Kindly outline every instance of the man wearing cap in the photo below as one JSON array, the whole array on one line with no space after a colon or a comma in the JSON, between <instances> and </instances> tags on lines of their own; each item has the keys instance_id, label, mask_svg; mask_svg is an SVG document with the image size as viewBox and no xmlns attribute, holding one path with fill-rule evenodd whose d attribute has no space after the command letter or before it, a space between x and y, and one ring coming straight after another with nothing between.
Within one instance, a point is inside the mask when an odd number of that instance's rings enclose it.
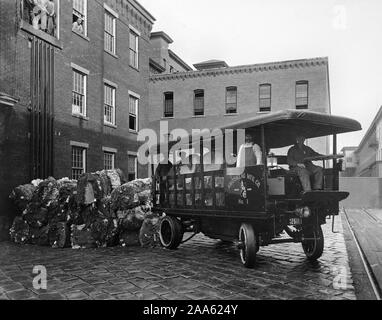
<instances>
[{"instance_id":1,"label":"man wearing cap","mask_svg":"<svg viewBox=\"0 0 382 320\"><path fill-rule=\"evenodd\" d=\"M288 164L292 172L296 172L299 177L303 187L303 191L311 191L312 189L310 178L312 175L314 179L313 190L322 190L323 184L323 179L324 173L322 167L316 166L310 161L305 161L306 158L317 156L321 156L321 155L309 147L304 144L306 138L302 135L296 136L296 144L289 149L287 158Z\"/></svg>"}]
</instances>

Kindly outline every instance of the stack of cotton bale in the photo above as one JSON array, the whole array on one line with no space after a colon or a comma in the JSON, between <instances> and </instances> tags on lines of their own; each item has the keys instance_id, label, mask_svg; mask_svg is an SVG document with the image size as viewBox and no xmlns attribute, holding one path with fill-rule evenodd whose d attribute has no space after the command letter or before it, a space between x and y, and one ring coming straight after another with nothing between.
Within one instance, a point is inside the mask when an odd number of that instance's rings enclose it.
<instances>
[{"instance_id":1,"label":"stack of cotton bale","mask_svg":"<svg viewBox=\"0 0 382 320\"><path fill-rule=\"evenodd\" d=\"M146 246L158 246L159 238L157 234L159 221L158 217L152 214L151 179L137 180L127 183L121 170L106 170L94 173L84 173L77 181L66 178L57 181L51 177L45 180L35 181L31 184L18 187L12 192L11 197L22 214L16 218L10 231L11 238L15 243L26 244L48 245L54 248L71 247L75 249L83 248L106 247L118 245L127 246L139 245Z\"/></svg>"}]
</instances>

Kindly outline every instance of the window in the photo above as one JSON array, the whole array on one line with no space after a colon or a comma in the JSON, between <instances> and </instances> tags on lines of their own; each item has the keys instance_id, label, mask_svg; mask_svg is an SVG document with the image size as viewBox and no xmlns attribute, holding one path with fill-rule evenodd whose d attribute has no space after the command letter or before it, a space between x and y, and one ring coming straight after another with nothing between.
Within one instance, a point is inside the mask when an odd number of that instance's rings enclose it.
<instances>
[{"instance_id":1,"label":"window","mask_svg":"<svg viewBox=\"0 0 382 320\"><path fill-rule=\"evenodd\" d=\"M104 87L104 96L105 94L104 101L104 122L107 124L115 125L115 93L116 89L113 87L109 85L105 84Z\"/></svg>"},{"instance_id":2,"label":"window","mask_svg":"<svg viewBox=\"0 0 382 320\"><path fill-rule=\"evenodd\" d=\"M110 53L114 54L116 53L115 46L116 24L116 20L115 16L110 13L106 10L105 13L105 40L104 38L105 46L105 50Z\"/></svg>"},{"instance_id":3,"label":"window","mask_svg":"<svg viewBox=\"0 0 382 320\"><path fill-rule=\"evenodd\" d=\"M86 117L86 96L87 76L83 73L73 69L73 80L72 103L72 113L75 114L81 115L85 117Z\"/></svg>"},{"instance_id":4,"label":"window","mask_svg":"<svg viewBox=\"0 0 382 320\"><path fill-rule=\"evenodd\" d=\"M174 117L174 96L173 92L167 92L165 93L164 94L164 116L165 118Z\"/></svg>"},{"instance_id":5,"label":"window","mask_svg":"<svg viewBox=\"0 0 382 320\"><path fill-rule=\"evenodd\" d=\"M77 180L78 180L81 175L86 171L86 148L72 146L72 179Z\"/></svg>"},{"instance_id":6,"label":"window","mask_svg":"<svg viewBox=\"0 0 382 320\"><path fill-rule=\"evenodd\" d=\"M307 109L308 107L308 88L309 86L308 81L300 81L296 82L296 109Z\"/></svg>"},{"instance_id":7,"label":"window","mask_svg":"<svg viewBox=\"0 0 382 320\"><path fill-rule=\"evenodd\" d=\"M259 100L260 112L267 112L271 111L271 85L269 84L261 84L259 87Z\"/></svg>"},{"instance_id":8,"label":"window","mask_svg":"<svg viewBox=\"0 0 382 320\"><path fill-rule=\"evenodd\" d=\"M115 168L115 153L109 152L104 152L104 169L107 170L114 170Z\"/></svg>"},{"instance_id":9,"label":"window","mask_svg":"<svg viewBox=\"0 0 382 320\"><path fill-rule=\"evenodd\" d=\"M87 36L87 0L73 0L73 4L72 25L72 30L85 36Z\"/></svg>"},{"instance_id":10,"label":"window","mask_svg":"<svg viewBox=\"0 0 382 320\"><path fill-rule=\"evenodd\" d=\"M204 90L200 90L200 89L194 91L194 116L204 116Z\"/></svg>"},{"instance_id":11,"label":"window","mask_svg":"<svg viewBox=\"0 0 382 320\"><path fill-rule=\"evenodd\" d=\"M137 177L137 157L134 155L129 155L128 158L128 180L131 181L135 180Z\"/></svg>"},{"instance_id":12,"label":"window","mask_svg":"<svg viewBox=\"0 0 382 320\"><path fill-rule=\"evenodd\" d=\"M138 130L138 124L137 120L138 116L139 100L139 98L131 95L129 97L129 129L135 132L139 131Z\"/></svg>"},{"instance_id":13,"label":"window","mask_svg":"<svg viewBox=\"0 0 382 320\"><path fill-rule=\"evenodd\" d=\"M226 88L226 114L232 114L237 113L237 87L230 87Z\"/></svg>"},{"instance_id":14,"label":"window","mask_svg":"<svg viewBox=\"0 0 382 320\"><path fill-rule=\"evenodd\" d=\"M41 1L21 0L22 8L22 17L24 21L31 25L33 29L42 31L58 39L59 37L59 19L60 0Z\"/></svg>"},{"instance_id":15,"label":"window","mask_svg":"<svg viewBox=\"0 0 382 320\"><path fill-rule=\"evenodd\" d=\"M135 32L131 31L130 32L130 44L129 42L130 50L130 66L134 67L134 68L138 69L139 55L139 38L137 34Z\"/></svg>"}]
</instances>

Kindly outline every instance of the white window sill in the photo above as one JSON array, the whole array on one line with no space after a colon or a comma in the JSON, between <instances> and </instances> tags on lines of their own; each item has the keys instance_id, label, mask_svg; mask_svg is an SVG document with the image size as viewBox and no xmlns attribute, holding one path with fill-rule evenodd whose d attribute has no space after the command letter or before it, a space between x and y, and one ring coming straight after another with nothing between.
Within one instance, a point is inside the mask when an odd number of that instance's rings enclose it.
<instances>
[{"instance_id":1,"label":"white window sill","mask_svg":"<svg viewBox=\"0 0 382 320\"><path fill-rule=\"evenodd\" d=\"M105 49L104 51L108 54L117 59L119 59L118 55L116 55L116 54Z\"/></svg>"},{"instance_id":2,"label":"white window sill","mask_svg":"<svg viewBox=\"0 0 382 320\"><path fill-rule=\"evenodd\" d=\"M129 133L133 134L138 135L138 131L129 129Z\"/></svg>"},{"instance_id":3,"label":"white window sill","mask_svg":"<svg viewBox=\"0 0 382 320\"><path fill-rule=\"evenodd\" d=\"M138 68L134 66L130 65L129 65L131 69L136 70L134 71L140 72L139 67Z\"/></svg>"},{"instance_id":4,"label":"white window sill","mask_svg":"<svg viewBox=\"0 0 382 320\"><path fill-rule=\"evenodd\" d=\"M79 32L72 30L72 32L85 40L89 42L90 42L90 39L85 35Z\"/></svg>"},{"instance_id":5,"label":"white window sill","mask_svg":"<svg viewBox=\"0 0 382 320\"><path fill-rule=\"evenodd\" d=\"M194 115L193 118L206 118L206 116L204 115Z\"/></svg>"},{"instance_id":6,"label":"white window sill","mask_svg":"<svg viewBox=\"0 0 382 320\"><path fill-rule=\"evenodd\" d=\"M72 113L72 116L76 118L83 119L81 120L86 120L88 121L89 119L90 118L81 114L76 113Z\"/></svg>"},{"instance_id":7,"label":"white window sill","mask_svg":"<svg viewBox=\"0 0 382 320\"><path fill-rule=\"evenodd\" d=\"M261 111L257 112L257 114L268 114L272 112L270 111Z\"/></svg>"},{"instance_id":8,"label":"white window sill","mask_svg":"<svg viewBox=\"0 0 382 320\"><path fill-rule=\"evenodd\" d=\"M227 113L223 116L237 116L240 114L236 113Z\"/></svg>"},{"instance_id":9,"label":"white window sill","mask_svg":"<svg viewBox=\"0 0 382 320\"><path fill-rule=\"evenodd\" d=\"M169 119L170 120L175 119L174 115L173 117L163 117L160 119L164 120Z\"/></svg>"},{"instance_id":10,"label":"white window sill","mask_svg":"<svg viewBox=\"0 0 382 320\"><path fill-rule=\"evenodd\" d=\"M117 129L117 125L111 124L113 123L104 122L104 126L109 127L115 129Z\"/></svg>"}]
</instances>

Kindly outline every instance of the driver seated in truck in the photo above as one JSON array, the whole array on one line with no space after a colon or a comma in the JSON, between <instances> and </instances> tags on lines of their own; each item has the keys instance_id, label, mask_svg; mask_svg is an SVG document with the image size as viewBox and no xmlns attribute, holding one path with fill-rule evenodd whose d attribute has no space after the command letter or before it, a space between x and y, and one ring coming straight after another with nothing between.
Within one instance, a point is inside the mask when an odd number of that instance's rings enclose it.
<instances>
[{"instance_id":1,"label":"driver seated in truck","mask_svg":"<svg viewBox=\"0 0 382 320\"><path fill-rule=\"evenodd\" d=\"M296 144L288 150L287 161L289 166L292 173L296 173L299 177L304 191L307 192L312 190L310 178L313 176L313 190L322 190L323 186L323 177L324 173L322 167L314 165L311 161L306 161L305 159L310 157L319 156L323 156L304 144L306 139L303 135L298 135L296 138Z\"/></svg>"}]
</instances>

